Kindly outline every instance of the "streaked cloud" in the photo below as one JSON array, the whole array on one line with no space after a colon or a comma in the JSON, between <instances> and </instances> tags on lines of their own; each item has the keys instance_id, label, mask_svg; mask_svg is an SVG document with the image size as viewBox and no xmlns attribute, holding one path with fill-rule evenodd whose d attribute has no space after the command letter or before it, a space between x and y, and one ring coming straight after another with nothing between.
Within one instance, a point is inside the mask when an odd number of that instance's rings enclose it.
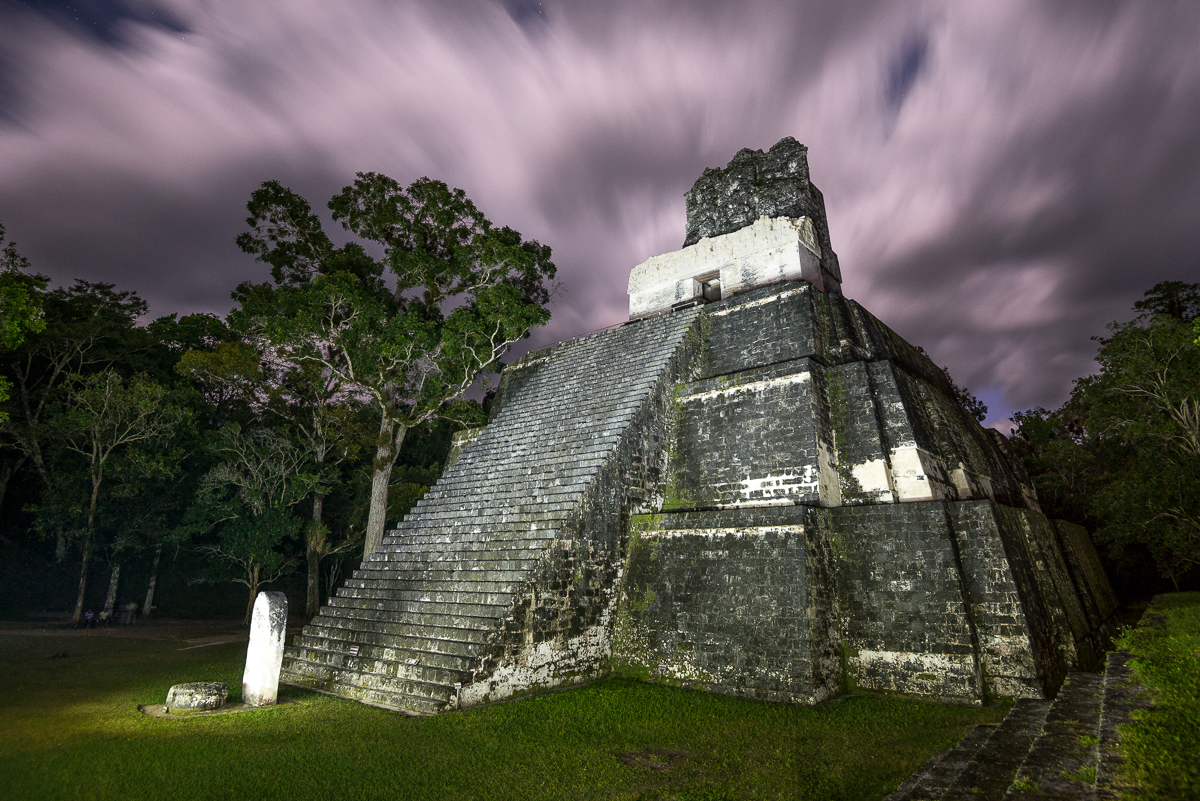
<instances>
[{"instance_id":1,"label":"streaked cloud","mask_svg":"<svg viewBox=\"0 0 1200 801\"><path fill-rule=\"evenodd\" d=\"M155 4L111 1L91 5L99 34L65 18L57 4L7 2L0 12L0 218L38 267L62 283L81 276L139 290L157 313L226 310L234 284L266 273L233 246L251 190L275 177L320 205L360 170L379 170L406 182L427 173L464 188L489 216L553 246L565 289L536 345L623 320L627 271L648 256L679 248L683 238L683 193L705 167L724 165L740 147L766 148L786 134L809 144L813 178L825 194L848 293L930 353L998 409L1058 404L1074 378L1090 369L1095 336L1158 279L1200 280L1200 131L1200 9L1191 4L927 2L900 4L789 3L358 2L183 0Z\"/></svg>"}]
</instances>

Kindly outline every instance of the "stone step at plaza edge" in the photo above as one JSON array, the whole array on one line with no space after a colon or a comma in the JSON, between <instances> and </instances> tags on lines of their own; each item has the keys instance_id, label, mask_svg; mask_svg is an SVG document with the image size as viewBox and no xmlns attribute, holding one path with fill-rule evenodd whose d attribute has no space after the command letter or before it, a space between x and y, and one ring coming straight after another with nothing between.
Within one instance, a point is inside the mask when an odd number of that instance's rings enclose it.
<instances>
[{"instance_id":1,"label":"stone step at plaza edge","mask_svg":"<svg viewBox=\"0 0 1200 801\"><path fill-rule=\"evenodd\" d=\"M282 681L414 713L436 713L617 674L750 698L812 704L856 688L972 703L1022 698L1010 728L1043 712L1068 675L1098 668L1116 601L1086 529L1044 516L1030 481L1001 433L981 426L958 402L950 379L930 358L841 291L841 265L832 249L822 195L809 178L806 147L787 137L767 152L743 150L724 169L706 170L687 195L686 246L633 267L628 282L630 319L619 326L527 354L505 368L486 427L460 434L440 479L324 606L285 654ZM946 782L950 761L926 785Z\"/></svg>"},{"instance_id":2,"label":"stone step at plaza edge","mask_svg":"<svg viewBox=\"0 0 1200 801\"><path fill-rule=\"evenodd\" d=\"M1112 652L1107 655L1105 674L1072 672L1052 702L1033 699L1019 700L1000 725L977 725L953 748L936 756L908 778L886 801L1114 801L1122 796L1116 766L1120 763L1117 726L1131 721L1134 711L1150 706L1144 688L1137 684L1128 668L1129 653Z\"/></svg>"}]
</instances>

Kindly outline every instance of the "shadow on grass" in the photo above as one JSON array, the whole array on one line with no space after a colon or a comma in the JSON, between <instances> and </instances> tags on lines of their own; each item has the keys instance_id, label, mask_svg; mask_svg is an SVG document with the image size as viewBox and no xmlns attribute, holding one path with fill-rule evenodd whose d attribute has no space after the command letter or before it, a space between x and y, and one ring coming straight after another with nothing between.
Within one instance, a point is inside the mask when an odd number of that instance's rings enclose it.
<instances>
[{"instance_id":1,"label":"shadow on grass","mask_svg":"<svg viewBox=\"0 0 1200 801\"><path fill-rule=\"evenodd\" d=\"M0 781L8 798L503 799L880 799L935 753L953 745L975 723L1000 721L1008 707L977 708L858 696L814 708L742 700L622 680L605 681L579 689L432 718L414 718L287 686L280 691L297 702L252 715L215 716L182 721L155 720L138 712L138 704L161 704L171 684L201 680L226 681L236 703L246 646L239 642L181 651L182 639L83 638L69 632L47 635L0 633L0 720Z\"/></svg>"}]
</instances>

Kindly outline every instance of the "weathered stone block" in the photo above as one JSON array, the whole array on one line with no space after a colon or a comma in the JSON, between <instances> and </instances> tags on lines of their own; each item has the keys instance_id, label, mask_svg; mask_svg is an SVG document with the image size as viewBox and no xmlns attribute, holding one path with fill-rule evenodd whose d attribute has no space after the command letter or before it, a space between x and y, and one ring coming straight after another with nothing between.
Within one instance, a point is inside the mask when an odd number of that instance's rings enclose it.
<instances>
[{"instance_id":1,"label":"weathered stone block","mask_svg":"<svg viewBox=\"0 0 1200 801\"><path fill-rule=\"evenodd\" d=\"M846 507L830 510L831 526L836 533L834 548L844 647L846 651L848 677L855 685L870 689L928 695L972 701L983 698L982 677L977 658L975 633L961 579L960 565L943 504L937 502Z\"/></svg>"},{"instance_id":2,"label":"weathered stone block","mask_svg":"<svg viewBox=\"0 0 1200 801\"><path fill-rule=\"evenodd\" d=\"M761 219L735 232L702 241L677 252L654 257L634 268L629 279L630 319L666 311L678 304L726 298L758 286L786 281L805 280L821 290L836 288L819 268L820 250L811 219L801 217L796 219Z\"/></svg>"},{"instance_id":3,"label":"weathered stone block","mask_svg":"<svg viewBox=\"0 0 1200 801\"><path fill-rule=\"evenodd\" d=\"M803 524L803 513L790 525L762 525L726 512L719 520L710 515L665 514L635 518L620 606L613 628L612 661L615 672L658 681L700 687L716 692L770 700L815 703L838 693L841 685L830 597L825 592L824 549L815 526ZM687 528L700 518L713 527Z\"/></svg>"},{"instance_id":4,"label":"weathered stone block","mask_svg":"<svg viewBox=\"0 0 1200 801\"><path fill-rule=\"evenodd\" d=\"M219 682L197 682L174 685L170 688L166 700L165 707L167 712L176 713L206 711L213 711L223 706L228 696L228 689L226 684Z\"/></svg>"},{"instance_id":5,"label":"weathered stone block","mask_svg":"<svg viewBox=\"0 0 1200 801\"><path fill-rule=\"evenodd\" d=\"M286 631L288 608L286 595L282 592L264 591L259 593L254 603L242 690L243 703L252 706L269 706L276 702Z\"/></svg>"},{"instance_id":6,"label":"weathered stone block","mask_svg":"<svg viewBox=\"0 0 1200 801\"><path fill-rule=\"evenodd\" d=\"M836 256L830 246L823 198L819 190L810 182L806 147L791 137L784 137L766 153L748 149L740 150L725 169L706 169L686 195L687 227L684 248L705 239L735 232L762 218L808 218L812 220L820 250L821 271L829 283L822 289L839 291L841 276Z\"/></svg>"}]
</instances>

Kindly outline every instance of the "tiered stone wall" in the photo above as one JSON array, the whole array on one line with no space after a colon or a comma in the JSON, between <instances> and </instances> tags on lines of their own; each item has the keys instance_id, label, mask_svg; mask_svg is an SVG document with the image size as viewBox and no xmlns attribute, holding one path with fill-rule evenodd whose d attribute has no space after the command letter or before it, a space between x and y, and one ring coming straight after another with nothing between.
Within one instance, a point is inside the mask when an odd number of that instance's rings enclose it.
<instances>
[{"instance_id":1,"label":"tiered stone wall","mask_svg":"<svg viewBox=\"0 0 1200 801\"><path fill-rule=\"evenodd\" d=\"M658 680L690 683L721 692L813 702L849 686L972 701L1001 696L1040 696L1057 688L1067 671L1097 656L1097 621L1112 613L1099 599L1107 583L1079 531L1065 530L1073 557L1067 559L1026 478L999 435L987 432L957 404L943 372L854 302L803 283L784 282L757 288L704 309L693 379L677 386L662 513L636 520L637 546L630 549L613 655L614 669Z\"/></svg>"},{"instance_id":2,"label":"tiered stone wall","mask_svg":"<svg viewBox=\"0 0 1200 801\"><path fill-rule=\"evenodd\" d=\"M842 684L836 602L828 542L817 510L802 505L705 512L635 516L621 606L614 625L612 667L618 673L766 700L816 703L840 692Z\"/></svg>"}]
</instances>

